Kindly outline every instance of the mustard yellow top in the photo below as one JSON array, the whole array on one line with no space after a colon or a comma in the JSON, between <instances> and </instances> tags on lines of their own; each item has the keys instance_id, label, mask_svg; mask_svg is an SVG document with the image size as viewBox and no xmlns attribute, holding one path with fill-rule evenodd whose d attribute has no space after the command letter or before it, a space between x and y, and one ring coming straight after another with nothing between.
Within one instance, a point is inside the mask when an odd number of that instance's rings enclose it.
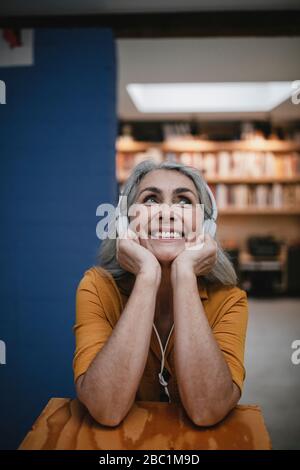
<instances>
[{"instance_id":1,"label":"mustard yellow top","mask_svg":"<svg viewBox=\"0 0 300 470\"><path fill-rule=\"evenodd\" d=\"M76 321L73 328L76 341L76 347L73 360L74 382L80 375L85 373L93 360L108 339L122 312L129 297L120 290L111 274L103 268L94 266L86 271L77 288L76 295ZM215 338L226 360L232 375L232 379L242 391L245 376L244 357L245 340L248 318L248 302L246 292L238 287L222 286L205 286L201 281L198 285L200 297L209 323ZM136 400L149 401L160 401L161 388L158 377L161 364L161 352L157 337L153 327L149 352L144 372L137 391ZM172 331L165 355L165 367L169 373L168 388L172 402L180 402L180 397L176 381L174 362L174 330Z\"/></svg>"}]
</instances>

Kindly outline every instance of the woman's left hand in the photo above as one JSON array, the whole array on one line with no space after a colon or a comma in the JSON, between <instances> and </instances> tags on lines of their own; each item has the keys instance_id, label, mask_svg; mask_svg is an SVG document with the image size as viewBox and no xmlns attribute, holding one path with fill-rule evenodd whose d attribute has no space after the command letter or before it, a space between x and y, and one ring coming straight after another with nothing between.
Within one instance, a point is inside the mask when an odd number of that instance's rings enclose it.
<instances>
[{"instance_id":1,"label":"woman's left hand","mask_svg":"<svg viewBox=\"0 0 300 470\"><path fill-rule=\"evenodd\" d=\"M193 272L197 276L203 276L208 274L212 269L216 261L217 257L217 242L208 234L204 234L204 242L202 248L198 249L197 250L197 246L193 247L195 249L185 249L173 260L171 268L171 273L178 269L182 269L186 272ZM198 240L198 243L202 240ZM188 248L192 248L189 245Z\"/></svg>"}]
</instances>

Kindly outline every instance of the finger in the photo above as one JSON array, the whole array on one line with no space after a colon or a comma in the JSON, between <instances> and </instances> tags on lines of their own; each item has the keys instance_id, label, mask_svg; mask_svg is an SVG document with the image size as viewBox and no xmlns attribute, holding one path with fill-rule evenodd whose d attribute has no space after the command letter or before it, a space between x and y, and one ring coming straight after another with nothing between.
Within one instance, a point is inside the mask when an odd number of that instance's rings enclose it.
<instances>
[{"instance_id":1,"label":"finger","mask_svg":"<svg viewBox=\"0 0 300 470\"><path fill-rule=\"evenodd\" d=\"M127 235L128 239L139 243L139 238L137 233L132 230L133 229L128 228L127 233Z\"/></svg>"},{"instance_id":2,"label":"finger","mask_svg":"<svg viewBox=\"0 0 300 470\"><path fill-rule=\"evenodd\" d=\"M204 245L203 240L202 242L189 246L185 248L188 251L195 251L203 249Z\"/></svg>"},{"instance_id":3,"label":"finger","mask_svg":"<svg viewBox=\"0 0 300 470\"><path fill-rule=\"evenodd\" d=\"M204 242L206 249L207 249L211 251L216 252L218 247L217 244L217 243L208 233L207 235L206 233Z\"/></svg>"},{"instance_id":4,"label":"finger","mask_svg":"<svg viewBox=\"0 0 300 470\"><path fill-rule=\"evenodd\" d=\"M195 237L197 238L194 238L194 233L193 236L189 238L191 239L187 238L187 240L185 243L185 249L188 249L194 247L193 249L198 249L203 245L204 239L204 233L202 232Z\"/></svg>"},{"instance_id":5,"label":"finger","mask_svg":"<svg viewBox=\"0 0 300 470\"><path fill-rule=\"evenodd\" d=\"M213 240L210 234L209 233L205 233L204 238L204 240L205 244L209 244L212 243Z\"/></svg>"},{"instance_id":6,"label":"finger","mask_svg":"<svg viewBox=\"0 0 300 470\"><path fill-rule=\"evenodd\" d=\"M217 247L217 243L215 239L209 234L207 234L209 233L205 234L205 243L211 244L212 245L216 247Z\"/></svg>"}]
</instances>

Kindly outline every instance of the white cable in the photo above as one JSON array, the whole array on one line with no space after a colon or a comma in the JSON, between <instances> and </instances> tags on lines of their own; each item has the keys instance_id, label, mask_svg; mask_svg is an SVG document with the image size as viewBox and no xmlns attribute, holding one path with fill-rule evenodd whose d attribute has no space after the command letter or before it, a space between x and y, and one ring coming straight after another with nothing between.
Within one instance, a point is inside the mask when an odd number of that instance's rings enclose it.
<instances>
[{"instance_id":1,"label":"white cable","mask_svg":"<svg viewBox=\"0 0 300 470\"><path fill-rule=\"evenodd\" d=\"M169 404L171 401L169 393L167 386L168 386L168 382L166 382L162 374L162 373L164 369L165 353L167 348L170 337L174 327L174 322L173 324L168 337L164 350L158 333L154 323L153 324L154 330L155 330L160 347L162 355L161 368L160 372L158 375L159 380L160 384L164 387L165 392L167 395L169 399Z\"/></svg>"}]
</instances>

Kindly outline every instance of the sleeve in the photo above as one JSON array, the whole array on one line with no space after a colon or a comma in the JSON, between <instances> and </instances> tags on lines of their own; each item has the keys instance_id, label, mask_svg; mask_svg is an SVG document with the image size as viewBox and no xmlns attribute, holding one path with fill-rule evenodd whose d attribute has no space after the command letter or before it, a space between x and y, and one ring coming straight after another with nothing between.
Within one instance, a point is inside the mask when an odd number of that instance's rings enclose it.
<instances>
[{"instance_id":1,"label":"sleeve","mask_svg":"<svg viewBox=\"0 0 300 470\"><path fill-rule=\"evenodd\" d=\"M223 353L231 373L232 379L239 388L241 393L243 389L243 383L245 379L246 373L244 365L244 355L246 335L248 320L248 304L247 295L244 290L239 289L239 295L235 295L234 299L229 299L223 304L220 319L213 329L213 333L220 348Z\"/></svg>"},{"instance_id":2,"label":"sleeve","mask_svg":"<svg viewBox=\"0 0 300 470\"><path fill-rule=\"evenodd\" d=\"M87 370L94 358L104 345L112 332L112 328L106 317L104 309L91 274L85 274L78 286L76 292L76 321L73 329L75 336L75 351L73 359L74 382L76 382L77 378Z\"/></svg>"}]
</instances>

